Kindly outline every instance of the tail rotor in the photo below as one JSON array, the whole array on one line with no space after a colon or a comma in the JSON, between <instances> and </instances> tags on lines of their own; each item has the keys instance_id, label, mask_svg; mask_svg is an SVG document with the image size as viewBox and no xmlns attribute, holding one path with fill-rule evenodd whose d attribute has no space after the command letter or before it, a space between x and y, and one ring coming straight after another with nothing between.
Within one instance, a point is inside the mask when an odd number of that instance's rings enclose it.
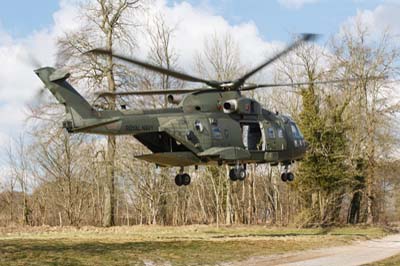
<instances>
[{"instance_id":1,"label":"tail rotor","mask_svg":"<svg viewBox=\"0 0 400 266\"><path fill-rule=\"evenodd\" d=\"M17 58L19 61L30 69L38 69L42 67L43 65L41 61L34 55L30 52L26 50L22 50L18 55ZM32 97L27 101L27 105L32 109L37 109L46 102L46 92L45 94L46 88L43 86L39 86L34 89L34 92Z\"/></svg>"}]
</instances>

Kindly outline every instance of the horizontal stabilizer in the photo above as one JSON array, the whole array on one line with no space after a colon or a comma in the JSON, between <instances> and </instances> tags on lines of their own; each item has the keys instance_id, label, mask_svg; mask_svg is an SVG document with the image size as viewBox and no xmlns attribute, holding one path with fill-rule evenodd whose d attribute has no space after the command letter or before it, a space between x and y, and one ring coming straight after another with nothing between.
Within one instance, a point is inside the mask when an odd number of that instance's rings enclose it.
<instances>
[{"instance_id":1,"label":"horizontal stabilizer","mask_svg":"<svg viewBox=\"0 0 400 266\"><path fill-rule=\"evenodd\" d=\"M89 130L93 128L94 128L106 125L117 122L121 120L120 118L113 118L109 119L102 119L96 122L92 123L87 123L83 126L82 127L74 128L72 130L73 132L77 132Z\"/></svg>"}]
</instances>

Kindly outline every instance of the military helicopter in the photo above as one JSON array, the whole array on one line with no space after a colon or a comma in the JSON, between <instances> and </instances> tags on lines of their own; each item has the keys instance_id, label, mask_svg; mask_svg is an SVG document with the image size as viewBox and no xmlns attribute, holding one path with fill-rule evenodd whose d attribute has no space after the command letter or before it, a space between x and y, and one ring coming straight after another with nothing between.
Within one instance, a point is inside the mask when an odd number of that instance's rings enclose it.
<instances>
[{"instance_id":1,"label":"military helicopter","mask_svg":"<svg viewBox=\"0 0 400 266\"><path fill-rule=\"evenodd\" d=\"M238 79L233 81L215 81L203 79L177 71L156 66L136 59L130 58L101 49L96 49L88 52L100 55L107 55L147 69L186 81L206 84L208 87L189 89L101 93L101 97L111 97L133 95L166 95L170 103L177 105L176 108L168 108L148 110L96 110L66 81L71 74L62 70L46 67L34 71L59 102L65 106L67 114L62 126L70 133L89 133L109 135L132 135L153 153L136 157L163 167L180 167L179 173L175 177L176 186L190 185L191 177L184 171L184 167L214 164L231 166L228 177L233 181L246 179L246 165L253 163L259 164L266 163L283 166L282 181L294 181L294 174L288 170L290 165L304 156L307 149L307 144L296 124L290 117L266 110L256 100L242 96L241 92L264 88L304 85L311 84L307 82L284 84L249 84L245 82L253 75L300 45L316 38L316 34L303 34L285 49ZM314 82L315 83L343 82L341 80ZM183 100L179 100L173 95L184 94Z\"/></svg>"}]
</instances>

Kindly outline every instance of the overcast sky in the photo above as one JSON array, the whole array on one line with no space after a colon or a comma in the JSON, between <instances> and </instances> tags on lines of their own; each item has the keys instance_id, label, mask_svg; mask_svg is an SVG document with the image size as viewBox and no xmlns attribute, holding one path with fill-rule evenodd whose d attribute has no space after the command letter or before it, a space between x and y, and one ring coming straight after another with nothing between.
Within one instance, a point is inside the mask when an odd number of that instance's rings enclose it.
<instances>
[{"instance_id":1,"label":"overcast sky","mask_svg":"<svg viewBox=\"0 0 400 266\"><path fill-rule=\"evenodd\" d=\"M196 51L201 49L202 41L208 34L228 31L235 35L242 49L242 57L252 62L262 59L273 49L281 46L288 41L293 33L311 32L324 34L325 38L338 33L343 25L350 24L358 17L375 30L379 31L389 27L393 33L400 34L400 0L276 0L267 1L263 0L190 0L184 1L156 0L158 9L164 13L170 23L178 24L178 29L175 34L175 49L180 52L179 63L184 68L190 64ZM79 27L79 21L76 17L78 0L60 0L20 1L2 1L0 12L0 61L2 65L0 69L0 146L8 143L11 137L17 137L23 130L23 122L25 117L24 106L30 100L41 85L30 66L20 63L27 53L34 54L43 65L54 65L55 40L65 32Z\"/></svg>"}]
</instances>

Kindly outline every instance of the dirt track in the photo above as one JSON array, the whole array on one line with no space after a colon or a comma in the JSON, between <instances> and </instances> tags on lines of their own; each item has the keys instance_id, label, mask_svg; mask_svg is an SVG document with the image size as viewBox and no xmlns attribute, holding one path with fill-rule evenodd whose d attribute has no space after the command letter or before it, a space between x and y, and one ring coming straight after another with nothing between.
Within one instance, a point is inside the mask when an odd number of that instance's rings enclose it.
<instances>
[{"instance_id":1,"label":"dirt track","mask_svg":"<svg viewBox=\"0 0 400 266\"><path fill-rule=\"evenodd\" d=\"M371 240L359 242L353 245L320 249L286 254L262 257L255 257L239 263L232 264L232 266L252 265L253 266L323 266L356 266L382 260L400 253L400 234L391 235L381 239Z\"/></svg>"}]
</instances>

